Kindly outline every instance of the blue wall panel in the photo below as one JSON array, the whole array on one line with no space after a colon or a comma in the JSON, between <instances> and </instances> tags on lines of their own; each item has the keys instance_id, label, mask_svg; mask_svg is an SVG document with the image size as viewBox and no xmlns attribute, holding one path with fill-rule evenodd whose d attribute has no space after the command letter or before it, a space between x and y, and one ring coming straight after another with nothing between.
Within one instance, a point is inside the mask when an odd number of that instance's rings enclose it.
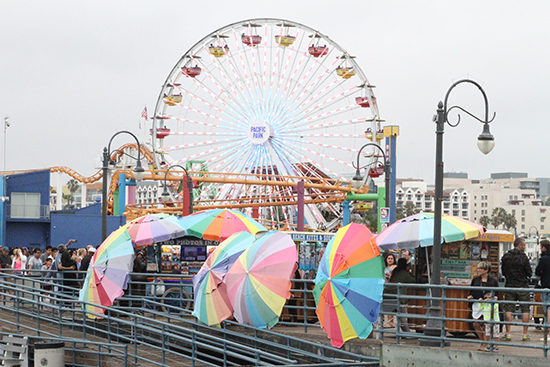
<instances>
[{"instance_id":1,"label":"blue wall panel","mask_svg":"<svg viewBox=\"0 0 550 367\"><path fill-rule=\"evenodd\" d=\"M44 248L49 242L50 223L44 222L6 222L6 245L10 247L21 247L25 246L30 247L37 247Z\"/></svg>"},{"instance_id":2,"label":"blue wall panel","mask_svg":"<svg viewBox=\"0 0 550 367\"><path fill-rule=\"evenodd\" d=\"M79 242L71 246L75 248L84 247L90 244L97 247L101 242L101 215L85 214L59 214L53 213L51 216L51 245L54 247L62 243L66 243L69 239L75 239ZM110 233L118 228L126 222L125 217L121 216L107 216L107 233Z\"/></svg>"}]
</instances>

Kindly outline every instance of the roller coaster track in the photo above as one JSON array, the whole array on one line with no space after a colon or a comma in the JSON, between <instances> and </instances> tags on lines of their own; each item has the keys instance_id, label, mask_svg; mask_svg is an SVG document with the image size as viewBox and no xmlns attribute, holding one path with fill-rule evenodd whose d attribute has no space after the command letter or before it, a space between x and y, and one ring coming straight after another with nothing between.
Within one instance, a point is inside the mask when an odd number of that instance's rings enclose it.
<instances>
[{"instance_id":1,"label":"roller coaster track","mask_svg":"<svg viewBox=\"0 0 550 367\"><path fill-rule=\"evenodd\" d=\"M194 182L273 186L296 187L299 181L304 181L304 189L315 189L316 193L308 193L304 199L304 204L334 203L343 202L347 193L351 191L358 193L366 193L369 188L353 189L350 181L346 181L322 177L287 176L252 173L248 174L236 173L188 171ZM296 205L298 199L294 196L287 196L276 199L278 201L260 201L256 197L220 200L195 200L195 209L200 210L216 208L235 208ZM181 213L181 203L159 203L162 207L154 207L144 205L132 204L128 205L125 214L128 219L147 213L153 213L159 211ZM87 184L99 181L103 176L102 169L90 176L85 176L66 166L55 166L49 168L51 173L58 172L66 174L79 182ZM118 182L121 174L125 174L129 178L134 178L132 170L125 168L119 168L113 170L108 192L107 210L109 214L113 214L113 194L118 187ZM137 150L137 144L129 143L112 152L111 161L118 162L129 148ZM164 181L165 170L153 169L146 170L145 180ZM153 153L146 147L142 145L140 150L150 167L154 166L154 160ZM166 177L166 181L181 181L182 177L172 173Z\"/></svg>"}]
</instances>

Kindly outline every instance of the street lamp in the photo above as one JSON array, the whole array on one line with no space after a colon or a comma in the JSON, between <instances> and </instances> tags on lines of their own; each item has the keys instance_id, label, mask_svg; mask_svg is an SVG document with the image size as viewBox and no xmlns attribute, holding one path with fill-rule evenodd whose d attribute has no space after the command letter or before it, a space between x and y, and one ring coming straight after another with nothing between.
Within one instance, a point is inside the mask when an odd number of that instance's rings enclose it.
<instances>
[{"instance_id":1,"label":"street lamp","mask_svg":"<svg viewBox=\"0 0 550 367\"><path fill-rule=\"evenodd\" d=\"M538 259L539 244L540 238L538 228L535 226L530 226L528 232L530 238L531 230L532 228L535 229L536 237L536 245L537 243L536 252L537 256L536 256Z\"/></svg>"},{"instance_id":2,"label":"street lamp","mask_svg":"<svg viewBox=\"0 0 550 367\"><path fill-rule=\"evenodd\" d=\"M435 189L434 230L433 235L433 261L432 284L439 285L440 281L441 249L441 209L443 190L443 136L445 123L452 127L458 126L460 122L460 114L458 114L456 123L451 123L448 119L449 112L454 109L459 109L483 124L483 131L478 137L477 143L478 147L483 154L487 154L493 149L495 144L493 135L490 133L489 124L494 120L496 113L489 121L489 115L488 100L485 92L477 82L468 79L464 79L456 82L449 88L445 96L444 102L438 102L437 115L433 117L436 124L436 144ZM461 107L456 105L448 108L448 98L450 93L455 87L462 83L469 83L475 85L481 92L483 96L485 104L485 118L482 120L468 111ZM439 336L443 331L443 324L441 320L429 319L425 328L425 334ZM435 317L439 317L439 300L435 299L430 303L432 310L428 311ZM439 290L435 288L432 293L435 298L439 297Z\"/></svg>"},{"instance_id":3,"label":"street lamp","mask_svg":"<svg viewBox=\"0 0 550 367\"><path fill-rule=\"evenodd\" d=\"M372 143L367 143L361 147L357 155L357 163L356 165L352 163L356 171L354 176L352 179L352 184L354 188L358 189L362 187L363 176L361 175L359 162L361 153L363 149L369 146L376 147L382 154L384 162L385 188L385 206L389 208L390 206L390 197L389 193L390 185L390 174L391 166L389 160L388 160L384 151L378 144Z\"/></svg>"},{"instance_id":4,"label":"street lamp","mask_svg":"<svg viewBox=\"0 0 550 367\"><path fill-rule=\"evenodd\" d=\"M176 167L182 168L185 173L187 190L187 195L183 195L183 201L182 206L183 212L183 216L185 216L193 213L193 185L192 180L187 171L183 166L176 164L168 167L165 172L164 181L164 189L161 195L161 199L165 202L170 201L170 194L167 189L167 175L170 169ZM185 201L188 200L187 206Z\"/></svg>"},{"instance_id":5,"label":"street lamp","mask_svg":"<svg viewBox=\"0 0 550 367\"><path fill-rule=\"evenodd\" d=\"M107 235L107 181L109 165L110 162L111 144L113 140L117 135L125 133L131 135L136 141L138 148L138 155L136 159L136 165L133 171L135 181L142 181L145 175L145 171L141 165L141 146L136 136L132 133L128 131L119 131L112 136L109 141L108 146L103 149L103 162L102 170L103 168L102 187L102 242L106 239Z\"/></svg>"}]
</instances>

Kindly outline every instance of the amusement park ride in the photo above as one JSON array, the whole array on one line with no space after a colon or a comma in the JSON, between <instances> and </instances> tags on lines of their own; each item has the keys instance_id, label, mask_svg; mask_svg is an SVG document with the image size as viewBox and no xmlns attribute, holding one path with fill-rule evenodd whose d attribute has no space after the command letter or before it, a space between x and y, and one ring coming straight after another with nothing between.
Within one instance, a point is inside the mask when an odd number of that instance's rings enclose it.
<instances>
[{"instance_id":1,"label":"amusement park ride","mask_svg":"<svg viewBox=\"0 0 550 367\"><path fill-rule=\"evenodd\" d=\"M291 228L296 221L299 186L303 183L304 216L308 229L328 230L341 220L342 203L350 192L359 194L368 192L367 185L360 189L353 188L349 179L342 176L343 171L353 172L352 163L364 142L380 143L384 136L373 86L350 54L324 34L299 23L277 19L252 19L222 27L200 40L185 53L171 70L161 89L152 118L151 141L141 145L141 152L148 163L145 180L163 181L166 168L175 164L184 164L193 182L194 210L213 208L238 208L263 221L267 226ZM174 171L166 176L171 183L172 201L146 204L128 204L125 209L128 220L146 213L162 211L182 212L178 183L182 181L182 172ZM113 198L118 189L120 174L132 178L132 172L125 163L124 154L136 153L136 144L127 144L112 152L113 165L108 198L109 212L113 212ZM381 157L373 150L365 152L367 179L380 176ZM87 178L66 167L52 167L51 172L63 172L84 184L101 180L101 171Z\"/></svg>"}]
</instances>

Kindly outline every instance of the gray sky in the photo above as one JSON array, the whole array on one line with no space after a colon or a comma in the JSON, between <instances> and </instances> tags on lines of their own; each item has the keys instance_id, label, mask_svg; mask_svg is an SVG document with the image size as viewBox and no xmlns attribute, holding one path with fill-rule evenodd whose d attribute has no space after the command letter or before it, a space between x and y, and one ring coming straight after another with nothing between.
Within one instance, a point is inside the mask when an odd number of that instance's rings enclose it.
<instances>
[{"instance_id":1,"label":"gray sky","mask_svg":"<svg viewBox=\"0 0 550 367\"><path fill-rule=\"evenodd\" d=\"M550 1L348 1L344 2L314 1L94 1L0 1L0 117L9 116L13 126L8 130L7 169L22 169L66 165L86 175L93 174L97 158L113 133L124 128L138 132L139 115L146 104L152 112L162 84L174 64L194 43L214 30L232 22L259 17L283 18L303 23L326 34L356 58L375 90L382 118L401 127L398 145L398 177L421 177L433 183L435 143L433 116L438 102L452 83L462 78L472 78L480 83L488 94L490 110L498 114L491 128L497 147L486 157L477 150L476 139L482 124L465 116L458 128L445 127L444 153L445 171L466 171L474 178L482 178L495 171L526 171L533 177L550 177L547 149L549 131L546 105L550 87L550 22ZM483 98L473 86L462 86L453 93L451 100L483 116ZM125 136L119 144L129 141Z\"/></svg>"}]
</instances>

